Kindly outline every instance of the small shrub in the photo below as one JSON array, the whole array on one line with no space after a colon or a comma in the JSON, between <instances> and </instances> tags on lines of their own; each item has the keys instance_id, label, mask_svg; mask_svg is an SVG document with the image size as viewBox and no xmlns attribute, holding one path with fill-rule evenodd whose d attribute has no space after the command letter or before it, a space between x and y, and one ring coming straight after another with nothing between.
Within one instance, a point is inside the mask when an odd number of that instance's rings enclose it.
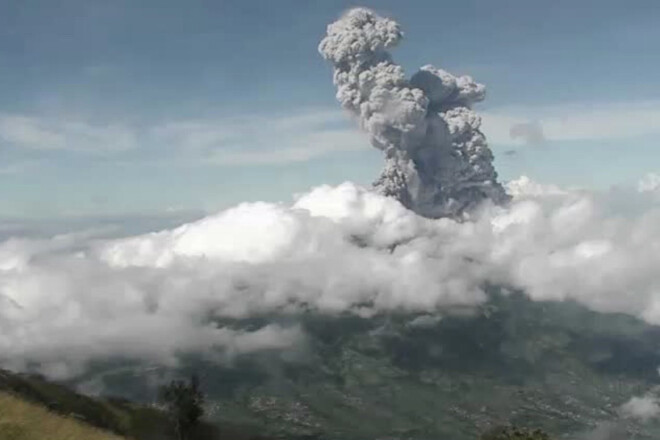
<instances>
[{"instance_id":1,"label":"small shrub","mask_svg":"<svg viewBox=\"0 0 660 440\"><path fill-rule=\"evenodd\" d=\"M552 440L548 434L539 429L531 429L512 426L500 426L488 431L480 437L480 440Z\"/></svg>"},{"instance_id":2,"label":"small shrub","mask_svg":"<svg viewBox=\"0 0 660 440\"><path fill-rule=\"evenodd\" d=\"M188 383L180 380L173 380L167 385L162 387L160 391L162 401L165 405L173 423L175 428L176 434L179 440L184 440L188 439L191 433L197 426L204 412L203 406L204 402L204 396L201 390L198 377L194 374Z\"/></svg>"}]
</instances>

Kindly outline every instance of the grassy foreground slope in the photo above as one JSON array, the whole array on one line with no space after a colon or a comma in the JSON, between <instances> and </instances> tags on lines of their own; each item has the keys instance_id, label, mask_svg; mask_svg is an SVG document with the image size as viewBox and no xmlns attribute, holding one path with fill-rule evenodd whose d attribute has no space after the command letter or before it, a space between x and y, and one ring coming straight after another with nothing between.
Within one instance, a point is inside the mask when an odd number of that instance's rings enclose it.
<instances>
[{"instance_id":1,"label":"grassy foreground slope","mask_svg":"<svg viewBox=\"0 0 660 440\"><path fill-rule=\"evenodd\" d=\"M37 439L41 440L114 439L126 438L137 440L166 440L175 438L171 424L165 413L158 409L150 406L137 404L123 399L102 399L82 395L65 386L48 381L38 376L14 373L0 369L0 440L26 440ZM211 440L219 438L221 430L209 424L202 423L195 434L195 438L201 440ZM247 438L239 432L223 432L225 439L238 440Z\"/></svg>"},{"instance_id":2,"label":"grassy foreground slope","mask_svg":"<svg viewBox=\"0 0 660 440\"><path fill-rule=\"evenodd\" d=\"M125 400L98 399L77 393L69 388L46 380L38 376L12 373L4 370L0 370L0 391L42 408L54 414L79 421L93 427L122 436L142 440L160 439L167 438L170 427L166 415L157 409L142 405L137 405Z\"/></svg>"},{"instance_id":3,"label":"grassy foreground slope","mask_svg":"<svg viewBox=\"0 0 660 440\"><path fill-rule=\"evenodd\" d=\"M72 418L68 418L50 411L46 408L26 401L7 393L0 392L0 438L5 440L120 440L124 438L92 426Z\"/></svg>"},{"instance_id":4,"label":"grassy foreground slope","mask_svg":"<svg viewBox=\"0 0 660 440\"><path fill-rule=\"evenodd\" d=\"M71 440L86 439L176 440L175 431L166 413L159 409L145 403L141 404L121 398L99 398L87 396L76 392L70 387L47 380L37 375L15 373L0 369L0 440ZM257 431L226 422L216 425L203 420L192 434L196 440L269 440Z\"/></svg>"}]
</instances>

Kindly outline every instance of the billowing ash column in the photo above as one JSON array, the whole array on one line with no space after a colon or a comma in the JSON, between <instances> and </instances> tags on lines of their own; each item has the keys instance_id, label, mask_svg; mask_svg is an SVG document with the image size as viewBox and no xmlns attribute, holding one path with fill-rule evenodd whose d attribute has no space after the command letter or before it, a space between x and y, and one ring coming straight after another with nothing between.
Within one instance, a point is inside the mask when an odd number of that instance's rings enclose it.
<instances>
[{"instance_id":1,"label":"billowing ash column","mask_svg":"<svg viewBox=\"0 0 660 440\"><path fill-rule=\"evenodd\" d=\"M481 119L470 107L485 98L485 87L475 82L468 76L456 77L447 72L429 65L421 68L410 80L406 79L402 68L393 62L387 49L396 45L402 38L400 27L395 21L380 16L367 8L356 8L349 11L341 18L328 26L327 35L319 44L319 52L334 65L334 82L337 87L337 97L343 106L358 117L361 127L369 133L372 145L386 153L386 166L374 184L379 192L396 198L409 208L426 217L460 217L485 199L500 203L507 201L507 195L497 180L497 175L492 164L493 157L484 136L479 130Z\"/></svg>"}]
</instances>

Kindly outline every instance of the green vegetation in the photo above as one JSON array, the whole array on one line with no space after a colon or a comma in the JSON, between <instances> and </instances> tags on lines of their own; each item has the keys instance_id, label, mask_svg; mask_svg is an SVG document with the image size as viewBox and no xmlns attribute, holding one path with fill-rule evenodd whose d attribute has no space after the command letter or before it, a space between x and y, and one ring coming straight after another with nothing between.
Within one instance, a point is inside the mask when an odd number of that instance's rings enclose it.
<instances>
[{"instance_id":1,"label":"green vegetation","mask_svg":"<svg viewBox=\"0 0 660 440\"><path fill-rule=\"evenodd\" d=\"M437 315L386 314L365 318L353 315L330 316L311 312L295 318L307 336L303 355L287 359L277 352L237 357L229 365L198 359L186 359L181 369L160 371L161 376L187 376L193 371L201 374L208 403L206 417L222 426L230 422L252 427L258 432L281 438L356 439L429 439L474 440L491 427L503 424L538 427L556 438L573 438L593 429L604 421L617 421L634 439L643 440L660 439L660 423L639 424L630 419L620 420L616 409L634 395L642 395L657 384L660 361L660 333L657 328L623 315L594 313L574 303L533 302L521 295L495 296L478 311ZM125 392L134 399L149 393L147 388L140 389L125 373L103 376L114 392ZM278 315L246 320L224 320L220 325L257 328L278 319ZM140 376L137 366L131 377Z\"/></svg>"},{"instance_id":2,"label":"green vegetation","mask_svg":"<svg viewBox=\"0 0 660 440\"><path fill-rule=\"evenodd\" d=\"M177 439L175 426L166 412L152 406L140 405L121 398L99 399L85 396L75 392L67 387L50 382L38 376L14 374L0 369L0 391L5 398L26 405L26 408L33 408L41 414L45 411L52 416L46 420L61 420L84 426L94 427L108 433L123 437L139 440L160 440ZM207 440L219 438L221 431L209 423L197 423L195 430L195 440ZM250 437L241 432L228 429L223 431L223 439L245 439ZM13 420L15 413L6 413L5 418L5 430L17 430ZM0 437L3 440L11 437L7 434ZM35 432L41 432L41 428L34 426ZM17 436L20 440L32 438ZM50 440L49 436L37 438ZM40 419L35 415L34 420ZM71 440L78 438L73 436Z\"/></svg>"},{"instance_id":3,"label":"green vegetation","mask_svg":"<svg viewBox=\"0 0 660 440\"><path fill-rule=\"evenodd\" d=\"M0 392L0 439L6 440L120 440L124 438L91 426L76 419L55 414L44 407L22 400L8 393Z\"/></svg>"},{"instance_id":4,"label":"green vegetation","mask_svg":"<svg viewBox=\"0 0 660 440\"><path fill-rule=\"evenodd\" d=\"M137 405L122 399L96 399L74 392L67 387L50 382L38 376L14 374L0 369L0 390L47 409L53 413L70 419L74 419L87 424L119 435L133 438L150 440L162 437L170 423L165 414L155 408L141 405Z\"/></svg>"},{"instance_id":5,"label":"green vegetation","mask_svg":"<svg viewBox=\"0 0 660 440\"><path fill-rule=\"evenodd\" d=\"M28 402L14 395L4 392L0 392L0 440L127 440L127 437L117 435L93 426L72 416L66 417L37 404ZM163 389L169 402L174 402L172 409L175 416L187 417L185 409L190 410L195 414L199 414L199 409L193 409L199 403L197 399L200 394L197 381L193 380L189 383L175 380ZM479 440L551 440L549 436L540 430L532 430L514 427L498 427L481 436ZM177 431L178 438L195 440L208 438L204 432L195 432L199 426L196 421ZM144 438L169 438L166 436L152 435Z\"/></svg>"},{"instance_id":6,"label":"green vegetation","mask_svg":"<svg viewBox=\"0 0 660 440\"><path fill-rule=\"evenodd\" d=\"M139 440L178 440L176 426L169 413L151 405L137 403L121 398L94 398L80 394L63 385L54 383L36 375L17 374L0 369L0 440L112 440L124 439ZM186 396L180 408L191 410L186 416L188 422L193 421L194 428L189 429L189 440L269 440L265 436L256 435L254 430L249 430L231 423L222 423L220 427L200 419L202 402L199 384L192 381L188 384L180 383Z\"/></svg>"},{"instance_id":7,"label":"green vegetation","mask_svg":"<svg viewBox=\"0 0 660 440\"><path fill-rule=\"evenodd\" d=\"M504 426L502 427L498 427L491 430L481 436L480 440L551 440L550 436L546 433L539 429L530 429L512 426Z\"/></svg>"},{"instance_id":8,"label":"green vegetation","mask_svg":"<svg viewBox=\"0 0 660 440\"><path fill-rule=\"evenodd\" d=\"M192 375L189 383L178 380L174 380L161 388L161 398L166 407L171 420L174 425L176 434L179 440L184 440L195 437L195 432L199 427L199 423L204 411L203 407L204 403L204 396L201 390L198 375Z\"/></svg>"},{"instance_id":9,"label":"green vegetation","mask_svg":"<svg viewBox=\"0 0 660 440\"><path fill-rule=\"evenodd\" d=\"M495 296L476 312L433 315L390 314L364 318L353 315L332 316L310 313L295 317L308 337L301 355L287 357L278 351L235 357L230 364L190 357L183 360L180 369L144 369L137 365L95 365L81 382L102 383L105 391L143 402L142 406L127 400L89 398L34 376L16 375L0 371L0 389L48 408L53 412L131 439L144 440L176 440L176 404L168 413L148 405L156 399L153 379L188 376L197 371L203 381L205 421L189 440L221 438L225 440L253 439L256 432L271 438L341 440L389 439L514 440L537 440L576 438L609 420L630 439L649 440L660 438L660 422L652 420L642 425L631 419L620 419L617 408L633 396L642 395L658 384L657 368L660 363L660 330L628 316L593 313L574 303L534 303L519 295ZM247 321L229 320L220 323L238 328L278 321L278 316L265 316ZM487 430L502 424L537 427L547 433L508 428L500 432ZM191 388L191 384L182 382L174 388Z\"/></svg>"},{"instance_id":10,"label":"green vegetation","mask_svg":"<svg viewBox=\"0 0 660 440\"><path fill-rule=\"evenodd\" d=\"M264 437L249 436L245 431L220 430L200 421L203 411L204 396L198 378L193 375L189 382L174 380L160 389L168 412L162 412L157 409L139 405L120 399L96 399L78 394L62 386L47 381L39 377L20 375L0 370L0 440L170 440L174 439L199 440L258 440ZM493 428L481 435L467 438L483 440L554 440L541 429L529 429L511 426ZM325 434L285 437L313 439L336 438ZM289 415L287 420L278 421L290 423L292 431L300 421ZM264 399L260 404L268 406L268 400ZM45 406L48 401L50 409Z\"/></svg>"}]
</instances>

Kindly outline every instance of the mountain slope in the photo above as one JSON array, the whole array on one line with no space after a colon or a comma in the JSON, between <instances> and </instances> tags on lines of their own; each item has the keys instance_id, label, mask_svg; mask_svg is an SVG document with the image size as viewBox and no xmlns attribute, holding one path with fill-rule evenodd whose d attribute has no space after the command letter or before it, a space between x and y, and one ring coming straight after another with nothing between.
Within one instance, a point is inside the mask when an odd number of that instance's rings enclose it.
<instances>
[{"instance_id":1,"label":"mountain slope","mask_svg":"<svg viewBox=\"0 0 660 440\"><path fill-rule=\"evenodd\" d=\"M139 440L165 440L174 438L174 431L166 414L154 407L137 404L121 398L94 398L75 392L66 386L48 381L39 376L12 373L4 370L0 370L0 395L3 399L0 408L0 416L5 430L9 430L20 440L34 438L45 439L40 432L61 432L64 439L77 439L76 435L94 435L100 438L129 438ZM195 433L200 440L210 440L218 438L220 430L204 421ZM239 439L248 437L239 432L228 431L226 438ZM0 430L2 440L9 436ZM40 420L44 422L42 427Z\"/></svg>"},{"instance_id":2,"label":"mountain slope","mask_svg":"<svg viewBox=\"0 0 660 440\"><path fill-rule=\"evenodd\" d=\"M0 391L30 403L44 408L55 414L71 419L76 419L89 425L109 432L141 439L157 438L167 432L168 422L164 413L152 408L133 404L127 401L116 399L96 399L77 393L67 387L46 380L40 376L16 374L0 369Z\"/></svg>"},{"instance_id":3,"label":"mountain slope","mask_svg":"<svg viewBox=\"0 0 660 440\"><path fill-rule=\"evenodd\" d=\"M262 325L266 322L296 319L309 337L306 344L294 355L276 352L239 357L228 365L190 357L176 370L161 369L163 376L196 372L202 376L202 384L212 403L209 416L218 423L239 423L271 435L286 437L361 439L370 438L442 439L459 440L473 439L493 426L510 423L534 428L539 427L560 438L568 438L612 421L639 439L660 438L660 426L654 422L644 425L619 417L618 407L633 396L644 394L659 383L660 330L626 315L594 313L574 303L532 302L522 295L493 294L489 302L477 310L425 315L393 314L365 318L352 315L329 316L311 313L293 316L267 316L257 319L221 323L239 328ZM138 398L153 394L139 368L114 372L100 369L84 379L104 382L106 391Z\"/></svg>"},{"instance_id":4,"label":"mountain slope","mask_svg":"<svg viewBox=\"0 0 660 440\"><path fill-rule=\"evenodd\" d=\"M0 438L6 440L120 440L125 438L99 429L75 419L65 417L49 411L44 407L28 402L10 394L0 392Z\"/></svg>"}]
</instances>

